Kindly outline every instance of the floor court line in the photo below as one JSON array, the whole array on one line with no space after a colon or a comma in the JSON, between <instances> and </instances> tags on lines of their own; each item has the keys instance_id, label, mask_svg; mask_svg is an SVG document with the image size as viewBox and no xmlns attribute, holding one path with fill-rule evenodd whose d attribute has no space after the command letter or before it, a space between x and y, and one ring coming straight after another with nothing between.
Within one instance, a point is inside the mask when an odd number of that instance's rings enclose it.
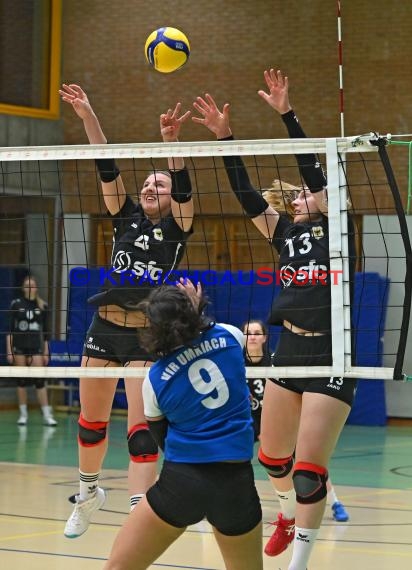
<instances>
[{"instance_id":1,"label":"floor court line","mask_svg":"<svg viewBox=\"0 0 412 570\"><path fill-rule=\"evenodd\" d=\"M59 416L59 427L45 438L40 423L31 425L31 437L22 442L15 427L15 413L9 415L10 423L6 424L7 438L0 445L0 482L2 493L0 520L0 537L1 567L7 570L72 570L75 559L80 570L101 570L117 532L128 512L127 479L124 467L127 462L126 443L120 443L109 450L101 480L103 488L110 487L106 508L96 513L89 530L80 538L69 540L63 536L64 524L73 507L68 501L69 487L77 491L77 440L67 435L75 422L71 417ZM328 505L309 570L359 570L410 570L412 566L412 475L407 474L406 459L412 456L412 429L363 429L351 427L342 437L330 466L334 485L349 512L350 520L346 523L333 522ZM224 566L216 546L210 526L204 521L191 527L150 569L223 570ZM279 504L262 469L255 463L255 475L263 509L263 535L268 537L274 529L265 522L275 519ZM264 558L264 570L287 570L291 554L289 549L277 558ZM114 421L111 434L123 441L124 422ZM368 450L382 449L382 453L364 454ZM402 441L396 440L402 432ZM7 415L1 414L2 422Z\"/></svg>"}]
</instances>

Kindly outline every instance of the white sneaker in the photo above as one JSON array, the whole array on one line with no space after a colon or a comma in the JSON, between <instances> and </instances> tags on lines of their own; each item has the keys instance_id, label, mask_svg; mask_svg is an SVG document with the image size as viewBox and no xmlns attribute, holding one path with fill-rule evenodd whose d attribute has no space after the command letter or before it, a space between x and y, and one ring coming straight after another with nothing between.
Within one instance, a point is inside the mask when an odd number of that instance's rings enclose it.
<instances>
[{"instance_id":1,"label":"white sneaker","mask_svg":"<svg viewBox=\"0 0 412 570\"><path fill-rule=\"evenodd\" d=\"M42 406L43 420L43 424L50 427L53 427L57 425L57 421L54 419L51 406Z\"/></svg>"},{"instance_id":2,"label":"white sneaker","mask_svg":"<svg viewBox=\"0 0 412 570\"><path fill-rule=\"evenodd\" d=\"M56 427L58 422L52 417L54 416L48 416L43 418L43 423L44 425L50 427Z\"/></svg>"},{"instance_id":3,"label":"white sneaker","mask_svg":"<svg viewBox=\"0 0 412 570\"><path fill-rule=\"evenodd\" d=\"M81 536L89 527L91 517L94 512L102 507L105 502L106 496L104 490L98 487L95 496L89 499L83 501L79 501L79 496L76 496L76 503L73 511L65 526L64 535L68 538L75 538Z\"/></svg>"},{"instance_id":4,"label":"white sneaker","mask_svg":"<svg viewBox=\"0 0 412 570\"><path fill-rule=\"evenodd\" d=\"M17 424L21 426L23 426L27 425L28 418L27 415L23 415L21 414L17 421Z\"/></svg>"}]
</instances>

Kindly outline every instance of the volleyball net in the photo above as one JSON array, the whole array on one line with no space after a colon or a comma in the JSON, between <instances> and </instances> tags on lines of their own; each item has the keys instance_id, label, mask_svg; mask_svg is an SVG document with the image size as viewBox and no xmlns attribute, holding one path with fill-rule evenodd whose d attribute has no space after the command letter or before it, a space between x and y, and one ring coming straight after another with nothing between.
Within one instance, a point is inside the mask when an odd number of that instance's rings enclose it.
<instances>
[{"instance_id":1,"label":"volleyball net","mask_svg":"<svg viewBox=\"0 0 412 570\"><path fill-rule=\"evenodd\" d=\"M173 274L161 278L171 284L181 276L201 282L209 301L208 312L215 320L240 326L251 319L267 320L273 299L279 292L283 277L275 249L262 237L242 211L231 191L222 160L222 156L242 156L254 187L262 190L274 188L273 180L283 181L275 187L286 204L287 184L303 185L294 155L315 153L328 174L329 241L333 365L310 367L247 368L248 377L284 377L343 376L372 379L406 379L403 367L409 325L412 284L412 260L408 229L402 201L386 148L387 138L369 134L365 136L330 139L263 140L190 143L134 144L12 148L0 148L1 225L0 374L2 378L31 377L57 378L98 377L143 377L146 370L126 367L79 367L80 355L93 312L86 300L100 289L111 263L112 225L105 208L94 158L114 158L118 164L127 192L135 201L148 173L167 168L167 157L184 157L192 181L195 203L194 231L188 242L183 261ZM42 296L50 306L52 366L43 367L21 367L7 365L5 337L8 333L9 309L12 299L19 295L22 281L27 274L35 275ZM349 273L348 214L354 222L356 249L356 272L354 277ZM306 272L287 276L306 285L319 268L309 264ZM280 329L270 326L269 347L274 350Z\"/></svg>"}]
</instances>

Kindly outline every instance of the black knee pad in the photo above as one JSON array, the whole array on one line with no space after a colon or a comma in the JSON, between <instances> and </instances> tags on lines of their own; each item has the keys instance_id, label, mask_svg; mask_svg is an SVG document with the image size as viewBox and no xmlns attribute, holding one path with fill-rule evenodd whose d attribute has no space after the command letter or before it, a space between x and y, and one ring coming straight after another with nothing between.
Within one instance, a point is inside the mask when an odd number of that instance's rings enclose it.
<instances>
[{"instance_id":1,"label":"black knee pad","mask_svg":"<svg viewBox=\"0 0 412 570\"><path fill-rule=\"evenodd\" d=\"M129 453L132 461L137 463L146 462L153 462L157 461L159 455L158 451L158 447L152 436L146 423L140 423L142 424L137 424L130 429L127 436Z\"/></svg>"},{"instance_id":2,"label":"black knee pad","mask_svg":"<svg viewBox=\"0 0 412 570\"><path fill-rule=\"evenodd\" d=\"M288 457L276 459L266 456L262 450L262 448L259 448L258 455L258 459L260 463L266 470L271 477L276 478L282 478L288 475L291 471L293 467L294 461L293 455Z\"/></svg>"},{"instance_id":3,"label":"black knee pad","mask_svg":"<svg viewBox=\"0 0 412 570\"><path fill-rule=\"evenodd\" d=\"M100 444L106 439L107 433L107 428L108 422L89 422L82 417L81 413L78 422L79 429L78 436L78 440L80 445L84 447L92 447L96 446Z\"/></svg>"},{"instance_id":4,"label":"black knee pad","mask_svg":"<svg viewBox=\"0 0 412 570\"><path fill-rule=\"evenodd\" d=\"M328 478L328 472L326 468L307 462L297 462L293 474L293 481L296 494L296 499L298 503L305 504L312 504L320 501L326 497L327 493L326 483Z\"/></svg>"},{"instance_id":5,"label":"black knee pad","mask_svg":"<svg viewBox=\"0 0 412 570\"><path fill-rule=\"evenodd\" d=\"M38 378L34 379L34 384L36 389L41 389L45 387L45 379L43 378Z\"/></svg>"}]
</instances>

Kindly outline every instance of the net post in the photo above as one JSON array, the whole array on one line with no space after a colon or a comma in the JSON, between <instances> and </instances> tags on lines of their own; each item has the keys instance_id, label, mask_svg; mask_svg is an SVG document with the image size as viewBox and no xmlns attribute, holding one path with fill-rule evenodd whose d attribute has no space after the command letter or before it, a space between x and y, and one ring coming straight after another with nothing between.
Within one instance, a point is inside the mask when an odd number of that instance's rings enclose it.
<instances>
[{"instance_id":1,"label":"net post","mask_svg":"<svg viewBox=\"0 0 412 570\"><path fill-rule=\"evenodd\" d=\"M331 274L329 278L330 280L332 275L343 276L343 270L340 205L339 188L339 167L337 143L337 139L333 138L326 139L326 167L328 175L328 202L330 269ZM331 325L332 347L332 363L333 375L340 377L344 375L345 367L344 356L345 352L344 325L344 305L343 282L341 277L331 284Z\"/></svg>"},{"instance_id":2,"label":"net post","mask_svg":"<svg viewBox=\"0 0 412 570\"><path fill-rule=\"evenodd\" d=\"M351 316L352 312L351 301L350 265L349 258L350 257L349 248L348 202L347 183L345 168L346 160L346 155L338 154L339 186L340 210L341 234L342 260L343 266L342 281L343 287L344 337L344 347L345 373L352 368L352 320Z\"/></svg>"}]
</instances>

